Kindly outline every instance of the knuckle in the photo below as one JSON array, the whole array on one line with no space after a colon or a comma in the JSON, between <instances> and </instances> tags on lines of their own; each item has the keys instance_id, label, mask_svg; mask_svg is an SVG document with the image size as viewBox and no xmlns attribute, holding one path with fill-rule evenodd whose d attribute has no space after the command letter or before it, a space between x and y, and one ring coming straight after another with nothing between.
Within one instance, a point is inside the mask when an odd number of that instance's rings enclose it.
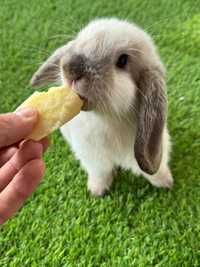
<instances>
[{"instance_id":1,"label":"knuckle","mask_svg":"<svg viewBox=\"0 0 200 267\"><path fill-rule=\"evenodd\" d=\"M35 141L30 140L28 141L27 141L21 149L22 152L22 149L24 154L28 154L29 155L29 159L40 157L42 156L42 151L43 149L42 144L34 142Z\"/></svg>"},{"instance_id":2,"label":"knuckle","mask_svg":"<svg viewBox=\"0 0 200 267\"><path fill-rule=\"evenodd\" d=\"M11 172L15 174L16 173L19 171L21 166L20 165L15 159L16 158L11 158L10 161L9 160L7 164L9 165L9 170L10 168Z\"/></svg>"},{"instance_id":3,"label":"knuckle","mask_svg":"<svg viewBox=\"0 0 200 267\"><path fill-rule=\"evenodd\" d=\"M6 127L2 128L4 127L1 128L0 140L1 144L6 144L10 137L10 132L9 128L4 128Z\"/></svg>"},{"instance_id":4,"label":"knuckle","mask_svg":"<svg viewBox=\"0 0 200 267\"><path fill-rule=\"evenodd\" d=\"M28 197L29 195L26 191L21 189L17 186L15 186L14 191L14 193L16 197L20 202L24 202Z\"/></svg>"},{"instance_id":5,"label":"knuckle","mask_svg":"<svg viewBox=\"0 0 200 267\"><path fill-rule=\"evenodd\" d=\"M1 116L0 123L0 127L3 128L9 129L11 124L12 124L12 120L11 120L10 116L6 116L6 115L2 117Z\"/></svg>"}]
</instances>

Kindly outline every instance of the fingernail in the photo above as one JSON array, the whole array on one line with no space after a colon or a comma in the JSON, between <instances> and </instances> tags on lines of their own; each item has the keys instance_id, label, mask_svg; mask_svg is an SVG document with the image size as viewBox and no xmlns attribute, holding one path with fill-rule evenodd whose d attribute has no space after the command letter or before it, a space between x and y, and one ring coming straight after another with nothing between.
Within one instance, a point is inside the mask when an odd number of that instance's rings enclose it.
<instances>
[{"instance_id":1,"label":"fingernail","mask_svg":"<svg viewBox=\"0 0 200 267\"><path fill-rule=\"evenodd\" d=\"M16 114L23 117L32 117L36 116L36 111L33 109L26 107L28 108L22 108L16 111Z\"/></svg>"}]
</instances>

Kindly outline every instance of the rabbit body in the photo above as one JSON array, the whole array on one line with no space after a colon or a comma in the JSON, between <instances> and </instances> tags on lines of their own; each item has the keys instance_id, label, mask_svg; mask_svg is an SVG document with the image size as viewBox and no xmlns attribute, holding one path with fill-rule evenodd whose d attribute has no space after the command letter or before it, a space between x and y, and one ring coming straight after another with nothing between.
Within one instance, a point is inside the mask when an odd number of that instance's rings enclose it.
<instances>
[{"instance_id":1,"label":"rabbit body","mask_svg":"<svg viewBox=\"0 0 200 267\"><path fill-rule=\"evenodd\" d=\"M88 188L94 196L101 196L110 188L115 168L119 166L125 169L131 169L135 174L144 176L154 185L160 187L171 187L173 182L172 176L168 166L170 150L170 140L167 128L167 101L165 81L165 70L150 36L137 26L133 24L113 18L96 20L92 22L78 33L75 39L55 51L33 76L32 83L35 87L56 81L60 77L59 81L64 84L73 85L74 90L84 99L84 106L81 113L61 128L61 132L70 145L75 154L88 174Z\"/></svg>"},{"instance_id":2,"label":"rabbit body","mask_svg":"<svg viewBox=\"0 0 200 267\"><path fill-rule=\"evenodd\" d=\"M62 134L69 144L74 152L77 159L80 160L81 164L88 174L88 189L94 196L102 196L111 187L113 176L117 167L121 167L123 169L130 170L137 175L142 175L150 181L154 185L158 187L166 187L171 188L173 181L171 174L167 165L170 146L167 129L164 130L163 137L163 141L164 151L159 171L154 175L148 175L140 169L133 154L133 150L135 139L135 129L134 124L130 124L125 121L114 120L113 118L99 116L93 112L82 112L61 128Z\"/></svg>"}]
</instances>

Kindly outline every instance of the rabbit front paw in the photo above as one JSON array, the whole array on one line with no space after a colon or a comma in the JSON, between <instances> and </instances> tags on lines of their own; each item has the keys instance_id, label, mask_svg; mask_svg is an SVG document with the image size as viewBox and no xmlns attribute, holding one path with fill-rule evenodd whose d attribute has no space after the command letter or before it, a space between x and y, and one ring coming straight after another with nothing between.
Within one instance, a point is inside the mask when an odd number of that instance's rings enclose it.
<instances>
[{"instance_id":1,"label":"rabbit front paw","mask_svg":"<svg viewBox=\"0 0 200 267\"><path fill-rule=\"evenodd\" d=\"M93 177L89 177L88 182L88 189L93 196L98 197L103 197L109 190L112 183L112 176L109 176L109 177L101 179Z\"/></svg>"}]
</instances>

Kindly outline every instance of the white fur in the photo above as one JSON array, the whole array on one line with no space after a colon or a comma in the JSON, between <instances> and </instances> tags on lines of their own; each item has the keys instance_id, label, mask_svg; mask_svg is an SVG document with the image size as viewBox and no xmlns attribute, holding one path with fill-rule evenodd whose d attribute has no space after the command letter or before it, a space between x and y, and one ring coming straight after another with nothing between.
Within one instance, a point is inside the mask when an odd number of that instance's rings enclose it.
<instances>
[{"instance_id":1,"label":"white fur","mask_svg":"<svg viewBox=\"0 0 200 267\"><path fill-rule=\"evenodd\" d=\"M128 111L135 96L135 85L128 75L128 73L115 73L114 86L112 93L112 101L110 102L111 108L114 113L127 114L126 120L121 120L114 116L109 116L93 111L87 112L81 111L81 113L61 128L61 132L72 148L77 158L88 173L88 188L95 196L101 196L110 186L112 182L112 173L116 166L120 166L125 169L130 169L137 175L141 174L149 180L155 186L171 187L173 182L171 174L167 165L169 156L170 144L167 128L164 129L163 138L163 156L159 171L153 176L147 174L141 171L134 156L135 129L136 127L132 117L129 119ZM112 49L116 46L118 47L126 45L129 41L134 39L136 44L141 50L144 56L150 65L162 65L158 59L153 43L148 35L143 31L134 25L114 19L95 20L80 32L74 44L76 51L83 53L88 56L94 53L102 54L102 56L106 53L105 48Z\"/></svg>"},{"instance_id":2,"label":"white fur","mask_svg":"<svg viewBox=\"0 0 200 267\"><path fill-rule=\"evenodd\" d=\"M130 169L137 175L143 174L150 182L156 186L170 187L172 184L172 178L167 166L169 150L169 138L166 128L163 137L163 157L160 169L156 175L151 176L141 171L134 156L133 152L135 131L134 127L126 123L99 116L93 112L81 112L80 114L62 127L61 132L70 144L76 156L81 162L82 165L88 173L88 189L95 195L101 196L105 191L105 189L110 189L112 173L116 166L120 166L125 169Z\"/></svg>"}]
</instances>

